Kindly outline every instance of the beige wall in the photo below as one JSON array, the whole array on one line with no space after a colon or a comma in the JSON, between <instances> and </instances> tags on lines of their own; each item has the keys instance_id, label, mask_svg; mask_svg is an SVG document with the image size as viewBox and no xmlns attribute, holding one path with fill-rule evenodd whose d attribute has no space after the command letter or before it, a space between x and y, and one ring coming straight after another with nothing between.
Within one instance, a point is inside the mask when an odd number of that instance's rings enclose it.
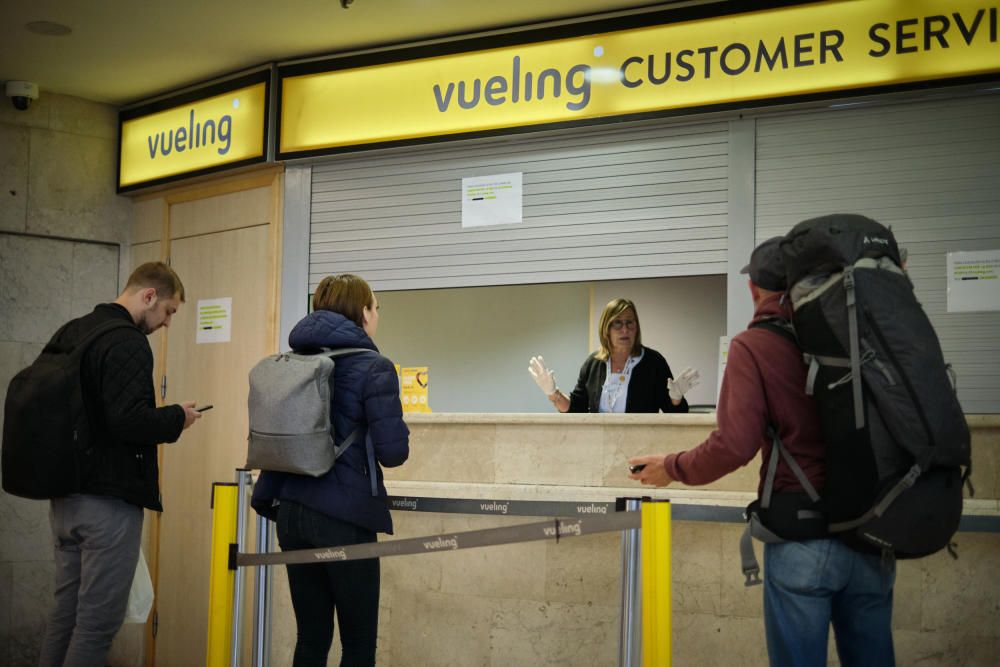
<instances>
[{"instance_id":1,"label":"beige wall","mask_svg":"<svg viewBox=\"0 0 1000 667\"><path fill-rule=\"evenodd\" d=\"M16 372L31 362L58 327L68 319L88 312L96 303L115 299L120 278L119 244L126 244L131 202L115 194L117 116L114 108L67 96L44 93L26 112L16 111L7 103L0 105L0 402L5 398L7 385ZM45 502L19 499L0 492L0 665L35 665L53 586L52 549ZM141 629L129 625L118 639L112 659L116 665L137 664L135 656L141 657Z\"/></svg>"},{"instance_id":2,"label":"beige wall","mask_svg":"<svg viewBox=\"0 0 1000 667\"><path fill-rule=\"evenodd\" d=\"M384 559L378 664L384 667L540 665L616 665L619 624L620 542L617 534L607 533L595 536ZM404 496L527 500L610 501L619 496L651 495L671 499L675 507L696 504L742 507L756 495L757 462L712 485L699 488L640 489L626 478L624 462L631 455L684 449L699 443L714 425L712 415L410 415L411 458L403 467L387 471L389 493ZM894 634L899 665L992 665L1000 649L1000 627L996 622L1000 585L1000 533L967 532L957 534L958 561L943 553L919 560L900 562L895 590ZM744 526L735 523L675 521L672 530L673 662L677 665L766 665L760 587L744 588L737 545ZM967 502L965 512L1000 517L1000 418L972 416L975 499ZM395 512L396 539L535 522L537 518ZM282 568L276 568L272 664L289 664L295 629ZM329 664L337 665L337 640Z\"/></svg>"}]
</instances>

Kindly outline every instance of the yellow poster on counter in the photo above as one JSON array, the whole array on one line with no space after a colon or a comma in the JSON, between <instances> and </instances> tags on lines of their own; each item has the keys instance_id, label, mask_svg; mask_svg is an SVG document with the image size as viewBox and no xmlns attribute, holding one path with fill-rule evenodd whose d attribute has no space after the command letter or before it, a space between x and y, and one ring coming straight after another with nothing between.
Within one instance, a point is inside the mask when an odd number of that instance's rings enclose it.
<instances>
[{"instance_id":1,"label":"yellow poster on counter","mask_svg":"<svg viewBox=\"0 0 1000 667\"><path fill-rule=\"evenodd\" d=\"M429 405L428 396L428 390L429 378L428 367L402 367L401 372L401 399L403 411L414 413L428 413L432 412Z\"/></svg>"}]
</instances>

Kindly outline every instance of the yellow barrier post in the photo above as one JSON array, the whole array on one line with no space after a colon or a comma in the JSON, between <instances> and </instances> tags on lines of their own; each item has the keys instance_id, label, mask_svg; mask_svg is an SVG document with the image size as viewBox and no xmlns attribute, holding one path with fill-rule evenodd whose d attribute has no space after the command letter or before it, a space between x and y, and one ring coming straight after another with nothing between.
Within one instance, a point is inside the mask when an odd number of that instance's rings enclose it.
<instances>
[{"instance_id":1,"label":"yellow barrier post","mask_svg":"<svg viewBox=\"0 0 1000 667\"><path fill-rule=\"evenodd\" d=\"M206 667L224 667L230 663L230 647L233 619L233 599L236 570L230 568L230 545L236 543L238 486L233 483L217 483L212 486L212 505L213 513L209 593L208 636L206 659Z\"/></svg>"},{"instance_id":2,"label":"yellow barrier post","mask_svg":"<svg viewBox=\"0 0 1000 667\"><path fill-rule=\"evenodd\" d=\"M671 538L670 534L671 510L669 501L646 500L642 503L641 514L642 641L643 666L648 667L668 667L671 663Z\"/></svg>"}]
</instances>

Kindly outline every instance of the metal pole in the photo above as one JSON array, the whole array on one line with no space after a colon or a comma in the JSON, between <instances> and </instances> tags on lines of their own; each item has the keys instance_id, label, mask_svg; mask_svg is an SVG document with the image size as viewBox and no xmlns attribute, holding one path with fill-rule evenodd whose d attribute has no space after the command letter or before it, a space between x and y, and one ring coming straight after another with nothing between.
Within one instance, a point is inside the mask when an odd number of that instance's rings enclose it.
<instances>
[{"instance_id":1,"label":"metal pole","mask_svg":"<svg viewBox=\"0 0 1000 667\"><path fill-rule=\"evenodd\" d=\"M271 570L271 566L258 566L256 576L256 588L254 614L254 640L253 663L254 667L269 667L270 662ZM271 551L272 539L272 522L261 516L257 516L257 553L267 553Z\"/></svg>"},{"instance_id":2,"label":"metal pole","mask_svg":"<svg viewBox=\"0 0 1000 667\"><path fill-rule=\"evenodd\" d=\"M238 489L237 496L237 524L236 547L237 552L243 552L245 543L247 516L248 492L250 485L250 474L248 470L236 469L236 480ZM243 572L237 567L235 576L232 614L233 620L231 640L231 652L230 667L239 667L241 627L241 621L243 578Z\"/></svg>"},{"instance_id":3,"label":"metal pole","mask_svg":"<svg viewBox=\"0 0 1000 667\"><path fill-rule=\"evenodd\" d=\"M621 620L619 646L619 667L637 667L641 660L641 626L638 622L641 618L640 572L641 536L639 528L622 531L622 571L621 594ZM625 499L625 511L639 511L641 504L640 499Z\"/></svg>"}]
</instances>

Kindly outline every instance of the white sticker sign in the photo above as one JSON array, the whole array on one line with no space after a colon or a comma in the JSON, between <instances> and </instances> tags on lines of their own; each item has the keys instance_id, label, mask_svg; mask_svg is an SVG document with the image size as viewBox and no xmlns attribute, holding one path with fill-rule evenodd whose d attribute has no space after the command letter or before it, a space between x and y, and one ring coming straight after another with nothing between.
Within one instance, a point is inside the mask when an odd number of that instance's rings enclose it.
<instances>
[{"instance_id":1,"label":"white sticker sign","mask_svg":"<svg viewBox=\"0 0 1000 667\"><path fill-rule=\"evenodd\" d=\"M469 228L507 224L517 224L522 222L522 172L485 176L462 178L462 228Z\"/></svg>"},{"instance_id":2,"label":"white sticker sign","mask_svg":"<svg viewBox=\"0 0 1000 667\"><path fill-rule=\"evenodd\" d=\"M232 301L231 297L199 300L197 304L196 331L196 344L231 342Z\"/></svg>"},{"instance_id":3,"label":"white sticker sign","mask_svg":"<svg viewBox=\"0 0 1000 667\"><path fill-rule=\"evenodd\" d=\"M947 253L947 312L1000 311L1000 249L986 251L962 251Z\"/></svg>"}]
</instances>

